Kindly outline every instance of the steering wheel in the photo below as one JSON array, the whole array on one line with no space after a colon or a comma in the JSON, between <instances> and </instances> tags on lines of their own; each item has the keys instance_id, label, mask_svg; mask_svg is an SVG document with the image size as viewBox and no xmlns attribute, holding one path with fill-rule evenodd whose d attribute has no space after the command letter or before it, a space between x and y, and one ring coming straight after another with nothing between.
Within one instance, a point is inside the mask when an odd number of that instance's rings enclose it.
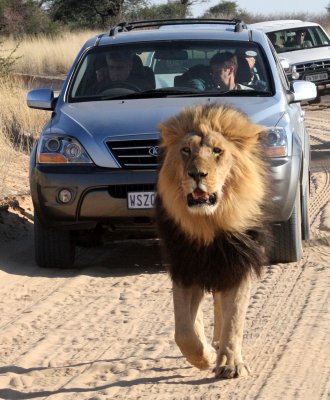
<instances>
[{"instance_id":1,"label":"steering wheel","mask_svg":"<svg viewBox=\"0 0 330 400\"><path fill-rule=\"evenodd\" d=\"M116 81L111 83L111 88L124 88L133 90L137 92L141 92L141 89L136 85L130 82L126 81Z\"/></svg>"}]
</instances>

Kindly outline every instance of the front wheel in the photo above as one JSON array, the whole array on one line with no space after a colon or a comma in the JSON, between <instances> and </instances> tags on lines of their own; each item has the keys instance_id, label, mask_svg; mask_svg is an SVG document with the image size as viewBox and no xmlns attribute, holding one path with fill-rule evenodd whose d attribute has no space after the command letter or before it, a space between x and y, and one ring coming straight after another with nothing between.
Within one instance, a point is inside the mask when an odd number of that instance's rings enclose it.
<instances>
[{"instance_id":1,"label":"front wheel","mask_svg":"<svg viewBox=\"0 0 330 400\"><path fill-rule=\"evenodd\" d=\"M75 247L71 231L64 231L52 228L49 228L42 226L36 214L34 216L34 235L35 259L38 266L45 268L68 268L73 265L75 256Z\"/></svg>"},{"instance_id":2,"label":"front wheel","mask_svg":"<svg viewBox=\"0 0 330 400\"><path fill-rule=\"evenodd\" d=\"M302 195L301 205L302 219L302 239L305 240L309 240L310 238L310 223L309 212L310 192L310 188L309 181L306 186Z\"/></svg>"},{"instance_id":3,"label":"front wheel","mask_svg":"<svg viewBox=\"0 0 330 400\"><path fill-rule=\"evenodd\" d=\"M274 241L274 245L270 260L274 263L284 263L297 262L301 260L303 254L302 245L301 215L300 184L298 187L295 202L291 216L288 221L286 221L273 227Z\"/></svg>"},{"instance_id":4,"label":"front wheel","mask_svg":"<svg viewBox=\"0 0 330 400\"><path fill-rule=\"evenodd\" d=\"M308 101L308 104L320 104L322 100L320 95L317 95L317 97L315 99Z\"/></svg>"}]
</instances>

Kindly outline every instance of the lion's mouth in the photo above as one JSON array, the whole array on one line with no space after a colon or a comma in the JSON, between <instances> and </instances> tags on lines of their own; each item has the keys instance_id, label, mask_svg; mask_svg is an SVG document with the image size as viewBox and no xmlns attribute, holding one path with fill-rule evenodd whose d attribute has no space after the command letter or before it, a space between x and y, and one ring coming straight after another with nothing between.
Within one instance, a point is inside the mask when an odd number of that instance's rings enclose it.
<instances>
[{"instance_id":1,"label":"lion's mouth","mask_svg":"<svg viewBox=\"0 0 330 400\"><path fill-rule=\"evenodd\" d=\"M208 206L212 206L216 204L217 200L217 194L215 193L210 194L206 192L205 192L199 188L196 188L193 192L188 194L187 197L187 201L188 207L203 206L207 205Z\"/></svg>"}]
</instances>

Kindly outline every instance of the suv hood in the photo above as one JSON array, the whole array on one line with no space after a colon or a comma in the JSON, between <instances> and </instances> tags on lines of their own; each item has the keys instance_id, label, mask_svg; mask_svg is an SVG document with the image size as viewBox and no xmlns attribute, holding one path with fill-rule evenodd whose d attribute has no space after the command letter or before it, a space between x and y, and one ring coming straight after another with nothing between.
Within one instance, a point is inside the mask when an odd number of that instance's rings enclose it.
<instances>
[{"instance_id":1,"label":"suv hood","mask_svg":"<svg viewBox=\"0 0 330 400\"><path fill-rule=\"evenodd\" d=\"M78 139L85 148L93 160L98 160L97 165L104 167L119 168L110 155L105 143L109 139L133 135L135 139L142 138L146 133L151 138L158 138L159 132L159 123L176 114L185 107L200 104L208 104L212 102L229 105L239 109L246 113L255 122L267 126L276 126L284 111L279 105L279 99L274 97L258 97L254 98L246 97L242 98L234 97L213 98L171 98L170 103L166 98L156 99L120 100L75 103L65 104L60 108L61 112L54 118L51 129L53 133L65 133ZM149 106L152 101L152 112ZM60 131L57 127L61 127Z\"/></svg>"},{"instance_id":2,"label":"suv hood","mask_svg":"<svg viewBox=\"0 0 330 400\"><path fill-rule=\"evenodd\" d=\"M294 51L280 53L278 57L284 57L288 60L290 64L308 63L312 63L314 61L330 59L330 48L328 45L327 47L311 48L301 49Z\"/></svg>"}]
</instances>

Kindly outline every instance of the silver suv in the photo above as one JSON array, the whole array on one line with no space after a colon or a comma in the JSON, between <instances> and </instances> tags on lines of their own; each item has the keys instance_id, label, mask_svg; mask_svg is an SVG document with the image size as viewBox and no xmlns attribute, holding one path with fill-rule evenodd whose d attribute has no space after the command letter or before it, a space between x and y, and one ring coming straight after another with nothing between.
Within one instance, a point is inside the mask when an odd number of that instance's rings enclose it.
<instances>
[{"instance_id":1,"label":"silver suv","mask_svg":"<svg viewBox=\"0 0 330 400\"><path fill-rule=\"evenodd\" d=\"M265 150L272 167L274 196L269 199L275 211L273 223L275 238L273 261L278 262L298 261L302 256L302 240L309 237L308 205L309 193L309 139L304 124L304 114L299 101L312 99L317 95L314 83L302 81L288 82L276 53L263 32L248 28L240 20L187 20L145 21L120 24L107 33L91 38L80 51L58 96L49 88L32 90L28 95L27 102L29 107L53 111L50 120L44 129L31 155L30 184L35 213L35 252L37 264L42 267L69 267L74 263L75 245L90 245L107 236L113 239L155 236L154 206L159 134L158 124L189 105L214 103L231 105L242 110L255 122L268 127ZM209 61L216 54L230 52L237 60L236 82L246 90L220 90L203 85L191 85L192 81L209 79ZM253 69L248 65L247 56L255 59Z\"/></svg>"},{"instance_id":2,"label":"silver suv","mask_svg":"<svg viewBox=\"0 0 330 400\"><path fill-rule=\"evenodd\" d=\"M249 25L250 29L259 29L266 33L280 57L286 59L289 65L286 71L289 79L301 79L313 82L317 85L319 97L325 90L327 84L330 84L330 52L329 54L330 39L325 30L317 23L298 20L277 20L275 21L269 21L261 22Z\"/></svg>"}]
</instances>

